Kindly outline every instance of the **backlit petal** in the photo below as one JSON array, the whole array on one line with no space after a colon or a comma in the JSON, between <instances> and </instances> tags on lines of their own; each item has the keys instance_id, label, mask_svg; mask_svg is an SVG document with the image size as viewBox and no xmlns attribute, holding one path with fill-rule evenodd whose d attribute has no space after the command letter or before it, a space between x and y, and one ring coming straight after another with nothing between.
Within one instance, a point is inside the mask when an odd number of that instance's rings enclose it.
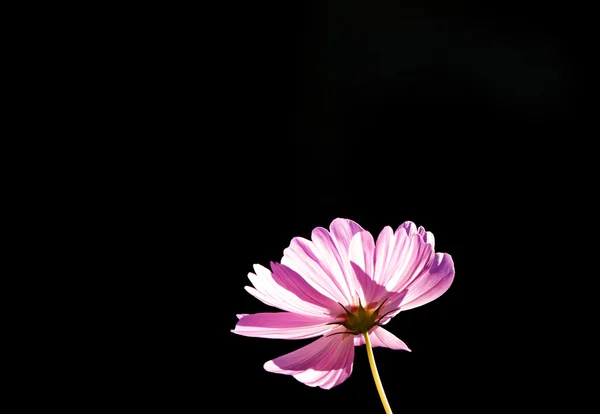
<instances>
[{"instance_id":1,"label":"backlit petal","mask_svg":"<svg viewBox=\"0 0 600 414\"><path fill-rule=\"evenodd\" d=\"M321 318L296 314L288 312L280 312L278 313L260 313L243 316L238 322L232 332L243 336L269 338L284 339L302 339L315 337L332 331L335 327L327 324L331 318Z\"/></svg>"},{"instance_id":2,"label":"backlit petal","mask_svg":"<svg viewBox=\"0 0 600 414\"><path fill-rule=\"evenodd\" d=\"M312 233L312 240L308 240L301 237L294 238L285 250L281 263L298 273L312 286L322 294L336 302L351 303L355 292L354 274L348 260L348 251L352 236L363 229L357 224L350 220L342 219L335 219L331 225L331 233L322 227L315 228Z\"/></svg>"},{"instance_id":3,"label":"backlit petal","mask_svg":"<svg viewBox=\"0 0 600 414\"><path fill-rule=\"evenodd\" d=\"M297 350L265 363L264 368L269 372L292 375L299 381L310 386L328 389L340 384L348 378L352 371L354 355L354 345L351 337L344 335L332 335L323 337Z\"/></svg>"},{"instance_id":4,"label":"backlit petal","mask_svg":"<svg viewBox=\"0 0 600 414\"><path fill-rule=\"evenodd\" d=\"M406 232L405 228L402 227L394 234L395 242L389 246L393 246L393 251L388 253L394 257L387 264L386 268L382 277L386 289L391 292L400 292L430 265L433 261L434 253L432 245L426 242L421 235L415 231L409 236ZM378 256L380 251L377 251ZM379 262L375 264L378 266Z\"/></svg>"},{"instance_id":5,"label":"backlit petal","mask_svg":"<svg viewBox=\"0 0 600 414\"><path fill-rule=\"evenodd\" d=\"M430 267L426 271L421 274L406 287L406 295L403 300L401 306L401 310L408 310L428 303L436 299L448 290L453 280L455 271L453 261L451 256L445 253L437 253Z\"/></svg>"},{"instance_id":6,"label":"backlit petal","mask_svg":"<svg viewBox=\"0 0 600 414\"><path fill-rule=\"evenodd\" d=\"M350 245L349 252L349 257L357 283L356 290L362 300L363 305L366 305L376 298L377 294L385 288L375 283L373 279L374 269L374 263L375 243L373 237L369 232L364 231L359 233L355 234Z\"/></svg>"},{"instance_id":7,"label":"backlit petal","mask_svg":"<svg viewBox=\"0 0 600 414\"><path fill-rule=\"evenodd\" d=\"M402 350L411 351L406 345L405 343L390 332L380 326L376 326L369 331L369 336L371 343L372 347L383 347L392 349L397 350ZM363 335L355 335L354 342L355 346L364 345L365 341Z\"/></svg>"},{"instance_id":8,"label":"backlit petal","mask_svg":"<svg viewBox=\"0 0 600 414\"><path fill-rule=\"evenodd\" d=\"M387 330L377 325L370 333L370 339L373 347L384 347L396 350L400 350L411 351L404 342Z\"/></svg>"},{"instance_id":9,"label":"backlit petal","mask_svg":"<svg viewBox=\"0 0 600 414\"><path fill-rule=\"evenodd\" d=\"M309 284L302 277L292 270L282 265L275 263L271 263L272 272L260 265L255 265L254 267L256 274L250 273L247 275L255 288L246 287L247 291L260 300L269 305L287 311L301 314L318 316L328 314L334 311L339 313L339 305L335 302L317 291Z\"/></svg>"},{"instance_id":10,"label":"backlit petal","mask_svg":"<svg viewBox=\"0 0 600 414\"><path fill-rule=\"evenodd\" d=\"M409 237L414 235L418 233L418 230L415 224L416 223L414 223L410 221L406 221L399 226L396 231L401 230L399 229L404 229Z\"/></svg>"},{"instance_id":11,"label":"backlit petal","mask_svg":"<svg viewBox=\"0 0 600 414\"><path fill-rule=\"evenodd\" d=\"M347 246L338 246L337 242L325 228L316 228L311 235L311 239L318 250L323 269L334 282L346 300L352 298L354 291L354 284L352 279L347 276L348 274Z\"/></svg>"},{"instance_id":12,"label":"backlit petal","mask_svg":"<svg viewBox=\"0 0 600 414\"><path fill-rule=\"evenodd\" d=\"M418 230L418 234L420 234L423 238L425 242L431 244L432 247L435 248L435 238L432 232L426 231L421 225Z\"/></svg>"}]
</instances>

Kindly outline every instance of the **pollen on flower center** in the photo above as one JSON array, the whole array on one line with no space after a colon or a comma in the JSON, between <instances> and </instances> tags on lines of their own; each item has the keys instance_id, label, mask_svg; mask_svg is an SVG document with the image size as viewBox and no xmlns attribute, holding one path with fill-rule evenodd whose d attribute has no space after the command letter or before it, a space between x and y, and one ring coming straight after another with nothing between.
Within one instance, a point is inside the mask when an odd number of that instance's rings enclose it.
<instances>
[{"instance_id":1,"label":"pollen on flower center","mask_svg":"<svg viewBox=\"0 0 600 414\"><path fill-rule=\"evenodd\" d=\"M348 331L337 333L344 334L351 334L356 335L368 332L373 326L378 325L380 321L385 315L379 315L381 308L387 299L380 303L378 307L376 303L367 305L367 308L363 307L360 301L358 306L353 306L349 309L340 303L345 313L338 316L339 318L343 318L345 321L336 322L332 322L332 324L339 324L345 327Z\"/></svg>"}]
</instances>

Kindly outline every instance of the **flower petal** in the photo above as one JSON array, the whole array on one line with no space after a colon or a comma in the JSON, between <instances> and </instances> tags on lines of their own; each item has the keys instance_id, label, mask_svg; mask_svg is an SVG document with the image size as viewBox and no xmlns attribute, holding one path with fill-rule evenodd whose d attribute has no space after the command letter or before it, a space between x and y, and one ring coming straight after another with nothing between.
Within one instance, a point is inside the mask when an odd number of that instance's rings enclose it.
<instances>
[{"instance_id":1,"label":"flower petal","mask_svg":"<svg viewBox=\"0 0 600 414\"><path fill-rule=\"evenodd\" d=\"M392 349L397 350L403 350L411 352L405 343L390 332L380 326L376 326L369 331L369 336L371 343L372 347L383 347ZM364 337L361 335L355 335L354 342L355 346L364 345L365 343Z\"/></svg>"},{"instance_id":2,"label":"flower petal","mask_svg":"<svg viewBox=\"0 0 600 414\"><path fill-rule=\"evenodd\" d=\"M353 221L345 219L335 219L331 224L331 233L322 227L315 228L311 235L312 241L299 237L294 238L285 250L281 263L298 273L312 286L318 291L336 302L351 303L355 289L354 276L348 260L348 251L352 236L363 229Z\"/></svg>"},{"instance_id":3,"label":"flower petal","mask_svg":"<svg viewBox=\"0 0 600 414\"><path fill-rule=\"evenodd\" d=\"M383 286L389 277L391 273L388 269L395 267L393 263L398 259L399 247L396 246L397 239L391 227L387 226L382 229L377 239L374 253L375 257L375 266L373 278L375 282Z\"/></svg>"},{"instance_id":4,"label":"flower petal","mask_svg":"<svg viewBox=\"0 0 600 414\"><path fill-rule=\"evenodd\" d=\"M248 277L255 288L246 287L247 291L258 299L267 304L285 311L307 315L319 316L328 314L332 312L339 312L339 305L334 301L318 292L299 275L291 269L277 263L271 263L272 272L260 265L255 265L254 267L256 274L249 273Z\"/></svg>"},{"instance_id":5,"label":"flower petal","mask_svg":"<svg viewBox=\"0 0 600 414\"><path fill-rule=\"evenodd\" d=\"M353 279L347 277L348 273L347 247L343 246L339 248L331 234L325 228L316 228L311 235L311 239L318 250L324 272L328 274L334 282L342 294L346 301L353 297L354 287Z\"/></svg>"},{"instance_id":6,"label":"flower petal","mask_svg":"<svg viewBox=\"0 0 600 414\"><path fill-rule=\"evenodd\" d=\"M412 235L409 235L404 227L400 227L394 235L394 241L387 244L389 250L385 252L386 243L383 244L381 251L376 247L376 253L378 260L380 254L384 256L391 256L391 258L384 262L385 268L380 275L381 281L389 292L400 292L410 283L426 268L433 262L434 253L432 245L426 242L422 236L410 228ZM381 264L377 260L376 267Z\"/></svg>"},{"instance_id":7,"label":"flower petal","mask_svg":"<svg viewBox=\"0 0 600 414\"><path fill-rule=\"evenodd\" d=\"M426 271L422 273L406 287L407 292L401 305L401 310L408 310L428 303L436 299L448 290L454 278L455 271L452 257L446 253L436 253L431 265Z\"/></svg>"},{"instance_id":8,"label":"flower petal","mask_svg":"<svg viewBox=\"0 0 600 414\"><path fill-rule=\"evenodd\" d=\"M339 251L343 253L348 252L350 244L352 239L355 234L364 230L359 224L351 220L347 219L337 218L330 223L330 231L335 241Z\"/></svg>"},{"instance_id":9,"label":"flower petal","mask_svg":"<svg viewBox=\"0 0 600 414\"><path fill-rule=\"evenodd\" d=\"M302 302L313 304L320 308L330 310L335 312L339 312L339 304L328 297L320 293L296 272L284 265L272 262L271 266L273 270L272 276L274 281L280 286L298 297Z\"/></svg>"},{"instance_id":10,"label":"flower petal","mask_svg":"<svg viewBox=\"0 0 600 414\"><path fill-rule=\"evenodd\" d=\"M323 337L297 350L265 363L264 367L267 371L281 374L292 375L299 381L309 386L317 386L325 389L329 389L340 384L348 378L352 371L354 356L354 345L351 337L344 335L332 335Z\"/></svg>"},{"instance_id":11,"label":"flower petal","mask_svg":"<svg viewBox=\"0 0 600 414\"><path fill-rule=\"evenodd\" d=\"M434 234L430 232L425 230L421 225L418 229L418 234L420 234L423 238L425 242L429 244L434 248L435 248L435 239Z\"/></svg>"},{"instance_id":12,"label":"flower petal","mask_svg":"<svg viewBox=\"0 0 600 414\"><path fill-rule=\"evenodd\" d=\"M373 347L384 347L396 350L400 350L411 351L404 342L387 330L379 326L373 329L370 334L371 343Z\"/></svg>"},{"instance_id":13,"label":"flower petal","mask_svg":"<svg viewBox=\"0 0 600 414\"><path fill-rule=\"evenodd\" d=\"M327 333L336 328L331 325L326 324L332 319L325 317L316 317L296 314L288 312L280 312L278 313L260 313L243 316L238 322L232 332L243 336L269 338L282 339L302 339L314 337Z\"/></svg>"},{"instance_id":14,"label":"flower petal","mask_svg":"<svg viewBox=\"0 0 600 414\"><path fill-rule=\"evenodd\" d=\"M418 230L414 222L410 221L406 221L399 226L396 231L403 229L405 230L408 236L413 236L413 235L418 233Z\"/></svg>"},{"instance_id":15,"label":"flower petal","mask_svg":"<svg viewBox=\"0 0 600 414\"><path fill-rule=\"evenodd\" d=\"M382 285L378 285L373 281L374 267L374 263L375 243L372 235L367 230L354 235L349 248L349 260L353 269L356 281L356 290L360 296L364 305L371 303L384 288Z\"/></svg>"}]
</instances>

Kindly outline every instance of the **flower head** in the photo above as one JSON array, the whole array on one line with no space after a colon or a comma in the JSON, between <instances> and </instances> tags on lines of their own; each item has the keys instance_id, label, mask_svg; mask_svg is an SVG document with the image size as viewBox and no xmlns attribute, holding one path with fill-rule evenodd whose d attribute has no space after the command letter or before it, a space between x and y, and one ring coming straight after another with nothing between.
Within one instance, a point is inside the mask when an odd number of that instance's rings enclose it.
<instances>
[{"instance_id":1,"label":"flower head","mask_svg":"<svg viewBox=\"0 0 600 414\"><path fill-rule=\"evenodd\" d=\"M355 347L365 344L365 334L369 335L372 346L411 351L404 342L382 327L399 312L420 306L436 299L449 289L454 277L454 265L451 256L446 253L435 253L433 234L409 221L402 224L394 231L389 225L383 229L375 241L372 235L353 220L338 218L332 221L329 230L321 227L314 228L310 240L299 237L293 238L280 263L272 262L269 269L260 265L254 265L254 272L248 275L253 286L245 289L259 300L282 311L238 315L239 319L233 332L244 336L285 339L319 338L304 347L265 363L264 368L270 372L291 375L304 384L328 389L340 384L348 378L352 371Z\"/></svg>"}]
</instances>

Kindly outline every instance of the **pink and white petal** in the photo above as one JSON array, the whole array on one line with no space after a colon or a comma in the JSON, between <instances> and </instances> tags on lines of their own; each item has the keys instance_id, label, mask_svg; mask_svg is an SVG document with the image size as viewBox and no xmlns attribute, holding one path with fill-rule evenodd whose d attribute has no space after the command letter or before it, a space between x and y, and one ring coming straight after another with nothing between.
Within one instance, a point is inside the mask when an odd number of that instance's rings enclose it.
<instances>
[{"instance_id":1,"label":"pink and white petal","mask_svg":"<svg viewBox=\"0 0 600 414\"><path fill-rule=\"evenodd\" d=\"M354 356L354 345L351 337L344 335L332 335L323 337L297 350L264 363L264 369L270 372L294 376L299 381L310 386L318 386L325 389L329 389L340 384L348 378L352 371Z\"/></svg>"},{"instance_id":2,"label":"pink and white petal","mask_svg":"<svg viewBox=\"0 0 600 414\"><path fill-rule=\"evenodd\" d=\"M289 267L304 277L315 289L337 302L350 303L353 295L353 273L347 258L349 245L353 235L365 229L352 220L337 218L330 225L331 232L321 227L315 228L311 235L312 241L298 237L293 239L288 248L284 250L284 256L280 262Z\"/></svg>"},{"instance_id":3,"label":"pink and white petal","mask_svg":"<svg viewBox=\"0 0 600 414\"><path fill-rule=\"evenodd\" d=\"M300 275L288 267L279 263L271 262L272 276L275 283L287 291L293 294L301 300L306 303L315 305L319 309L325 309L334 312L339 312L339 304L330 298L320 293Z\"/></svg>"},{"instance_id":4,"label":"pink and white petal","mask_svg":"<svg viewBox=\"0 0 600 414\"><path fill-rule=\"evenodd\" d=\"M284 254L281 263L299 274L316 290L336 302L347 303L349 299L347 294L348 290L344 278L332 272L326 259L323 259L323 255L317 246L312 241L299 237L292 239L289 247L284 250Z\"/></svg>"},{"instance_id":5,"label":"pink and white petal","mask_svg":"<svg viewBox=\"0 0 600 414\"><path fill-rule=\"evenodd\" d=\"M232 332L243 336L267 338L282 339L303 339L310 338L322 335L331 331L336 328L326 324L330 321L330 318L321 318L285 312L271 313L267 312L247 315L240 318Z\"/></svg>"},{"instance_id":6,"label":"pink and white petal","mask_svg":"<svg viewBox=\"0 0 600 414\"><path fill-rule=\"evenodd\" d=\"M413 234L418 234L418 230L415 223L411 221L406 221L400 225L397 229L396 232L402 228L403 229L404 229L409 237L415 235Z\"/></svg>"},{"instance_id":7,"label":"pink and white petal","mask_svg":"<svg viewBox=\"0 0 600 414\"><path fill-rule=\"evenodd\" d=\"M406 228L400 226L395 233L390 234L392 228L387 227L383 229L378 238L376 245L375 258L375 280L380 284L384 286L389 286L395 282L394 278L398 278L399 269L407 265L411 253L415 248L413 237L408 234Z\"/></svg>"},{"instance_id":8,"label":"pink and white petal","mask_svg":"<svg viewBox=\"0 0 600 414\"><path fill-rule=\"evenodd\" d=\"M402 227L396 235L398 239L395 244L402 246L400 250L394 253L398 255L397 261L385 271L391 272L391 277L389 277L385 283L386 289L391 292L400 292L403 290L433 262L434 254L433 248L430 244L426 243L422 237L416 233L409 237L406 235L405 231Z\"/></svg>"},{"instance_id":9,"label":"pink and white petal","mask_svg":"<svg viewBox=\"0 0 600 414\"><path fill-rule=\"evenodd\" d=\"M337 218L330 223L330 233L334 241L343 263L342 267L351 282L353 273L348 259L350 246L353 238L356 234L365 231L359 224L349 219ZM351 283L350 288L351 294L355 293Z\"/></svg>"},{"instance_id":10,"label":"pink and white petal","mask_svg":"<svg viewBox=\"0 0 600 414\"><path fill-rule=\"evenodd\" d=\"M425 242L431 244L434 249L435 247L435 239L433 233L426 231L424 227L420 226L418 229L418 234L420 234L423 238Z\"/></svg>"},{"instance_id":11,"label":"pink and white petal","mask_svg":"<svg viewBox=\"0 0 600 414\"><path fill-rule=\"evenodd\" d=\"M359 224L351 220L342 218L336 218L331 222L330 227L330 231L332 235L335 240L336 244L341 252L348 252L349 247L352 239L355 234L359 232L365 231Z\"/></svg>"},{"instance_id":12,"label":"pink and white petal","mask_svg":"<svg viewBox=\"0 0 600 414\"><path fill-rule=\"evenodd\" d=\"M452 257L446 253L437 253L430 267L424 272L423 272L406 287L406 295L400 307L403 311L418 307L435 300L448 290L454 279L455 270Z\"/></svg>"},{"instance_id":13,"label":"pink and white petal","mask_svg":"<svg viewBox=\"0 0 600 414\"><path fill-rule=\"evenodd\" d=\"M247 275L255 288L246 287L247 291L261 301L271 306L276 307L282 310L301 314L318 316L328 314L331 310L339 308L338 304L320 294L298 275L292 271L281 266L272 264L275 270L274 272L260 265L254 265L256 274L250 273Z\"/></svg>"},{"instance_id":14,"label":"pink and white petal","mask_svg":"<svg viewBox=\"0 0 600 414\"><path fill-rule=\"evenodd\" d=\"M337 245L331 234L324 228L319 227L314 229L311 235L311 239L317 248L324 272L331 278L347 300L353 298L354 289L354 285L352 276L350 271L350 279L348 273L347 247Z\"/></svg>"},{"instance_id":15,"label":"pink and white petal","mask_svg":"<svg viewBox=\"0 0 600 414\"><path fill-rule=\"evenodd\" d=\"M398 338L390 332L382 327L377 326L372 329L370 333L370 337L371 343L373 347L384 347L396 350L400 350L411 351L403 341Z\"/></svg>"},{"instance_id":16,"label":"pink and white petal","mask_svg":"<svg viewBox=\"0 0 600 414\"><path fill-rule=\"evenodd\" d=\"M325 389L330 389L344 382L351 374L353 366L354 354L354 347L350 338L346 338L346 342L350 348L339 357L342 358L340 365L339 363L340 368L335 368L328 370L323 369L323 367L317 367L295 375L294 376L297 380L309 386L318 387ZM336 350L330 352L340 352Z\"/></svg>"},{"instance_id":17,"label":"pink and white petal","mask_svg":"<svg viewBox=\"0 0 600 414\"><path fill-rule=\"evenodd\" d=\"M393 265L398 259L399 248L396 243L397 239L391 227L387 226L381 230L376 241L374 256L375 269L373 278L375 282L383 286L387 280L391 275L391 273L388 269L396 267Z\"/></svg>"},{"instance_id":18,"label":"pink and white petal","mask_svg":"<svg viewBox=\"0 0 600 414\"><path fill-rule=\"evenodd\" d=\"M356 290L362 300L363 305L367 305L376 299L379 293L384 290L384 286L377 284L373 278L374 272L375 248L375 243L371 234L365 231L356 234L351 242L349 252L349 260L353 268L354 275L357 282Z\"/></svg>"},{"instance_id":19,"label":"pink and white petal","mask_svg":"<svg viewBox=\"0 0 600 414\"><path fill-rule=\"evenodd\" d=\"M376 326L369 331L369 336L371 343L372 347L383 347L392 349L397 350L403 350L411 352L405 343L390 332L380 326ZM354 342L355 346L365 345L364 337L361 335L355 335Z\"/></svg>"},{"instance_id":20,"label":"pink and white petal","mask_svg":"<svg viewBox=\"0 0 600 414\"><path fill-rule=\"evenodd\" d=\"M291 304L286 304L281 301L270 296L262 293L256 289L249 286L245 286L244 289L253 296L262 302L268 305L279 309L285 311L292 312L300 314L307 314L300 312L293 312L293 307L289 306Z\"/></svg>"},{"instance_id":21,"label":"pink and white petal","mask_svg":"<svg viewBox=\"0 0 600 414\"><path fill-rule=\"evenodd\" d=\"M357 291L361 299L361 304L366 307L377 307L380 303L376 302L380 299L388 296L387 290L382 286L378 284L355 263L351 263L358 285ZM355 301L354 303L359 303Z\"/></svg>"}]
</instances>

